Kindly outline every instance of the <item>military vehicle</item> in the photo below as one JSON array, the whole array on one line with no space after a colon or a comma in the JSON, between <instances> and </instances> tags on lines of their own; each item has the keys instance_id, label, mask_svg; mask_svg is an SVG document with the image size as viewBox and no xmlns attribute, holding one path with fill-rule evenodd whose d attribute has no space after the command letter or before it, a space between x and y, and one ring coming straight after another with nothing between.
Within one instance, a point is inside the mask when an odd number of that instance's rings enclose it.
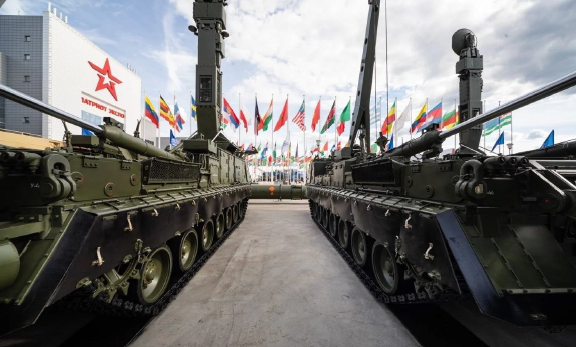
<instances>
[{"instance_id":1,"label":"military vehicle","mask_svg":"<svg viewBox=\"0 0 576 347\"><path fill-rule=\"evenodd\" d=\"M33 324L46 307L63 302L88 307L94 305L101 313L154 315L161 311L228 235L243 219L250 193L249 179L244 154L220 133L221 88L222 78L220 64L224 54L223 38L228 36L226 31L225 0L197 0L194 4L194 16L197 26L188 27L199 37L196 96L197 104L198 132L170 151L164 151L124 132L120 123L105 118L105 125L97 126L0 84L0 96L93 132L94 136L66 135L65 146L41 150L0 147L0 286L0 330L6 332Z\"/></svg>"},{"instance_id":2,"label":"military vehicle","mask_svg":"<svg viewBox=\"0 0 576 347\"><path fill-rule=\"evenodd\" d=\"M327 159L317 158L310 163L306 192L312 217L346 261L378 299L390 304L437 302L473 298L484 314L519 325L566 325L576 323L576 160L576 142L569 142L548 148L509 155L489 155L479 147L484 122L576 85L576 72L488 112L483 112L481 99L483 62L474 33L463 28L452 36L452 48L459 57L455 67L459 78L459 106L460 124L448 130L440 130L433 124L427 127L421 136L385 152L387 138L381 135L377 142L383 153L378 155L370 153L369 103L380 0L371 0L349 143L354 144L358 136L359 144L335 152ZM443 140L460 133L460 145L454 154L441 156Z\"/></svg>"}]
</instances>

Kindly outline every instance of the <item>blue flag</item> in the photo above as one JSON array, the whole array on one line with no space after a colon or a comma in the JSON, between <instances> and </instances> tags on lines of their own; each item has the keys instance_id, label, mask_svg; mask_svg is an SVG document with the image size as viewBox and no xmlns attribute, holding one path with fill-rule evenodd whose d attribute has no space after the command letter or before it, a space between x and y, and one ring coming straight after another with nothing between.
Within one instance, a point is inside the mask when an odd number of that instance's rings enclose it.
<instances>
[{"instance_id":1,"label":"blue flag","mask_svg":"<svg viewBox=\"0 0 576 347\"><path fill-rule=\"evenodd\" d=\"M546 139L540 148L541 149L545 149L543 148L549 147L554 145L554 131L553 129Z\"/></svg>"},{"instance_id":2,"label":"blue flag","mask_svg":"<svg viewBox=\"0 0 576 347\"><path fill-rule=\"evenodd\" d=\"M193 96L191 96L191 115L192 119L196 120L196 110L197 112L196 102Z\"/></svg>"},{"instance_id":3,"label":"blue flag","mask_svg":"<svg viewBox=\"0 0 576 347\"><path fill-rule=\"evenodd\" d=\"M173 147L177 146L179 143L179 142L174 135L172 131L172 129L170 129L170 145Z\"/></svg>"},{"instance_id":4,"label":"blue flag","mask_svg":"<svg viewBox=\"0 0 576 347\"><path fill-rule=\"evenodd\" d=\"M392 134L390 138L390 140L388 144L387 151L389 151L394 148L394 135Z\"/></svg>"},{"instance_id":5,"label":"blue flag","mask_svg":"<svg viewBox=\"0 0 576 347\"><path fill-rule=\"evenodd\" d=\"M82 128L82 135L85 135L90 136L95 135L92 132L86 129Z\"/></svg>"},{"instance_id":6,"label":"blue flag","mask_svg":"<svg viewBox=\"0 0 576 347\"><path fill-rule=\"evenodd\" d=\"M495 148L499 145L503 145L504 143L504 133L501 133L498 139L494 145L491 151L493 152Z\"/></svg>"}]
</instances>

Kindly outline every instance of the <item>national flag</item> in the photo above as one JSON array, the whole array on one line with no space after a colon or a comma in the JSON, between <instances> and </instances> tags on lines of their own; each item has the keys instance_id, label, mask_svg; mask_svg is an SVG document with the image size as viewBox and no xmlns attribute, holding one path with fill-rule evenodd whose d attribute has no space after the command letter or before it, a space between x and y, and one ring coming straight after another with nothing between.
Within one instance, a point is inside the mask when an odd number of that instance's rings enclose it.
<instances>
[{"instance_id":1,"label":"national flag","mask_svg":"<svg viewBox=\"0 0 576 347\"><path fill-rule=\"evenodd\" d=\"M411 100L409 104L408 104L394 123L393 128L393 133L396 133L400 131L403 127L405 123L410 117L411 102Z\"/></svg>"},{"instance_id":2,"label":"national flag","mask_svg":"<svg viewBox=\"0 0 576 347\"><path fill-rule=\"evenodd\" d=\"M238 118L228 102L225 98L223 99L224 103L224 109L223 111L228 115L230 122L233 126L234 131L239 127L240 123L240 119Z\"/></svg>"},{"instance_id":3,"label":"national flag","mask_svg":"<svg viewBox=\"0 0 576 347\"><path fill-rule=\"evenodd\" d=\"M313 116L311 127L312 128L312 132L314 132L317 125L320 119L321 100L319 100L314 111Z\"/></svg>"},{"instance_id":4,"label":"national flag","mask_svg":"<svg viewBox=\"0 0 576 347\"><path fill-rule=\"evenodd\" d=\"M289 134L287 134L282 146L281 151L282 154L284 154L287 150L289 146L290 140Z\"/></svg>"},{"instance_id":5,"label":"national flag","mask_svg":"<svg viewBox=\"0 0 576 347\"><path fill-rule=\"evenodd\" d=\"M333 152L335 150L336 146L336 144L332 144L334 145L332 146L330 152Z\"/></svg>"},{"instance_id":6,"label":"national flag","mask_svg":"<svg viewBox=\"0 0 576 347\"><path fill-rule=\"evenodd\" d=\"M304 99L300 108L295 116L292 121L294 123L303 131L307 130L306 129L305 124L305 101Z\"/></svg>"},{"instance_id":7,"label":"national flag","mask_svg":"<svg viewBox=\"0 0 576 347\"><path fill-rule=\"evenodd\" d=\"M261 150L261 143L259 143L257 149L258 152L262 151Z\"/></svg>"},{"instance_id":8,"label":"national flag","mask_svg":"<svg viewBox=\"0 0 576 347\"><path fill-rule=\"evenodd\" d=\"M427 113L426 114L427 105L427 101L423 106L421 110L418 114L411 126L410 133L412 133L419 132L424 124L426 123Z\"/></svg>"},{"instance_id":9,"label":"national flag","mask_svg":"<svg viewBox=\"0 0 576 347\"><path fill-rule=\"evenodd\" d=\"M336 149L339 150L341 150L341 143L342 142L338 141Z\"/></svg>"},{"instance_id":10,"label":"national flag","mask_svg":"<svg viewBox=\"0 0 576 347\"><path fill-rule=\"evenodd\" d=\"M258 133L258 131L261 130L261 127L260 127L262 120L260 116L259 111L257 97L255 97L255 116L254 133L257 137Z\"/></svg>"},{"instance_id":11,"label":"national flag","mask_svg":"<svg viewBox=\"0 0 576 347\"><path fill-rule=\"evenodd\" d=\"M228 117L225 117L225 116L221 114L220 117L220 127L225 130L229 123Z\"/></svg>"},{"instance_id":12,"label":"national flag","mask_svg":"<svg viewBox=\"0 0 576 347\"><path fill-rule=\"evenodd\" d=\"M387 115L385 122L383 122L381 129L381 133L386 136L391 132L393 124L396 119L396 102L395 100Z\"/></svg>"},{"instance_id":13,"label":"national flag","mask_svg":"<svg viewBox=\"0 0 576 347\"><path fill-rule=\"evenodd\" d=\"M545 149L543 148L549 147L554 145L554 130L551 131L551 132L545 140L540 149Z\"/></svg>"},{"instance_id":14,"label":"national flag","mask_svg":"<svg viewBox=\"0 0 576 347\"><path fill-rule=\"evenodd\" d=\"M258 129L259 130L266 131L268 128L268 126L271 121L273 117L273 99L272 99L268 109L262 120Z\"/></svg>"},{"instance_id":15,"label":"national flag","mask_svg":"<svg viewBox=\"0 0 576 347\"><path fill-rule=\"evenodd\" d=\"M507 113L501 116L484 123L484 132L482 136L487 136L491 134L495 131L500 129L504 126L509 125L512 123L512 113Z\"/></svg>"},{"instance_id":16,"label":"national flag","mask_svg":"<svg viewBox=\"0 0 576 347\"><path fill-rule=\"evenodd\" d=\"M185 113L181 110L180 110L177 103L176 102L174 106L175 118L175 123L174 128L178 131L180 132L183 128L183 124L185 123L183 115Z\"/></svg>"},{"instance_id":17,"label":"national flag","mask_svg":"<svg viewBox=\"0 0 576 347\"><path fill-rule=\"evenodd\" d=\"M171 110L165 100L160 96L160 116L164 119L169 123L171 127L174 127L175 121L174 117L172 114Z\"/></svg>"},{"instance_id":18,"label":"national flag","mask_svg":"<svg viewBox=\"0 0 576 347\"><path fill-rule=\"evenodd\" d=\"M197 114L197 109L196 102L193 96L191 94L191 115L192 119L196 120Z\"/></svg>"},{"instance_id":19,"label":"national flag","mask_svg":"<svg viewBox=\"0 0 576 347\"><path fill-rule=\"evenodd\" d=\"M159 118L153 105L150 99L146 96L145 97L145 115L152 123L156 125L156 128L159 128Z\"/></svg>"},{"instance_id":20,"label":"national flag","mask_svg":"<svg viewBox=\"0 0 576 347\"><path fill-rule=\"evenodd\" d=\"M240 119L243 123L247 134L248 131L248 126L252 125L251 124L250 117L249 117L247 112L244 107L242 100L240 98L240 106L239 104L240 110Z\"/></svg>"},{"instance_id":21,"label":"national flag","mask_svg":"<svg viewBox=\"0 0 576 347\"><path fill-rule=\"evenodd\" d=\"M324 146L322 150L323 152L327 152L328 150L328 141L327 141Z\"/></svg>"},{"instance_id":22,"label":"national flag","mask_svg":"<svg viewBox=\"0 0 576 347\"><path fill-rule=\"evenodd\" d=\"M459 113L457 110L453 110L443 115L440 125L439 129L450 129L454 127L459 121Z\"/></svg>"},{"instance_id":23,"label":"national flag","mask_svg":"<svg viewBox=\"0 0 576 347\"><path fill-rule=\"evenodd\" d=\"M442 102L441 102L437 105L431 110L428 113L426 121L426 125L433 124L440 124L442 120Z\"/></svg>"},{"instance_id":24,"label":"national flag","mask_svg":"<svg viewBox=\"0 0 576 347\"><path fill-rule=\"evenodd\" d=\"M180 141L177 140L172 131L172 129L170 129L170 146L173 147L177 146L178 145Z\"/></svg>"},{"instance_id":25,"label":"national flag","mask_svg":"<svg viewBox=\"0 0 576 347\"><path fill-rule=\"evenodd\" d=\"M274 143L274 146L272 154L273 158L275 159L277 158L276 143Z\"/></svg>"},{"instance_id":26,"label":"national flag","mask_svg":"<svg viewBox=\"0 0 576 347\"><path fill-rule=\"evenodd\" d=\"M337 131L338 135L342 135L345 129L345 122L350 120L350 101L349 101L346 106L343 110L338 120L337 125Z\"/></svg>"},{"instance_id":27,"label":"national flag","mask_svg":"<svg viewBox=\"0 0 576 347\"><path fill-rule=\"evenodd\" d=\"M326 131L334 124L335 118L335 101L334 101L326 120L324 125L322 129L321 130L320 134L322 134Z\"/></svg>"},{"instance_id":28,"label":"national flag","mask_svg":"<svg viewBox=\"0 0 576 347\"><path fill-rule=\"evenodd\" d=\"M504 133L501 133L499 137L493 147L491 151L493 152L495 148L499 145L503 145L504 143Z\"/></svg>"},{"instance_id":29,"label":"national flag","mask_svg":"<svg viewBox=\"0 0 576 347\"><path fill-rule=\"evenodd\" d=\"M373 143L370 148L370 152L373 153L377 153L378 149L378 145L375 143Z\"/></svg>"},{"instance_id":30,"label":"national flag","mask_svg":"<svg viewBox=\"0 0 576 347\"><path fill-rule=\"evenodd\" d=\"M298 142L297 145L295 153L295 157L298 158Z\"/></svg>"},{"instance_id":31,"label":"national flag","mask_svg":"<svg viewBox=\"0 0 576 347\"><path fill-rule=\"evenodd\" d=\"M279 118L275 126L274 131L275 132L281 129L286 123L288 119L288 99L286 99L286 101Z\"/></svg>"},{"instance_id":32,"label":"national flag","mask_svg":"<svg viewBox=\"0 0 576 347\"><path fill-rule=\"evenodd\" d=\"M394 148L394 133L392 133L392 134L389 141L387 145L386 151L389 151Z\"/></svg>"}]
</instances>

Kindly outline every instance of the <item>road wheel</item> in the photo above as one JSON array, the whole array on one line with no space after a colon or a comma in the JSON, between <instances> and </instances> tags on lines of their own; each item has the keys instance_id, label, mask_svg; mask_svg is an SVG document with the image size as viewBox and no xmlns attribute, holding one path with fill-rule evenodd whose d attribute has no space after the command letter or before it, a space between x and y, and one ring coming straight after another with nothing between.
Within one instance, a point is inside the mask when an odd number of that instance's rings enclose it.
<instances>
[{"instance_id":1,"label":"road wheel","mask_svg":"<svg viewBox=\"0 0 576 347\"><path fill-rule=\"evenodd\" d=\"M368 267L370 262L370 258L371 244L374 241L358 228L353 228L351 236L351 248L353 257L355 261L359 266L364 267Z\"/></svg>"},{"instance_id":2,"label":"road wheel","mask_svg":"<svg viewBox=\"0 0 576 347\"><path fill-rule=\"evenodd\" d=\"M338 227L338 216L332 213L330 213L329 218L329 232L332 237L335 238L337 237Z\"/></svg>"},{"instance_id":3,"label":"road wheel","mask_svg":"<svg viewBox=\"0 0 576 347\"><path fill-rule=\"evenodd\" d=\"M172 255L166 244L155 249L149 256L149 260L144 263L140 270L140 279L138 279L136 285L131 287L135 287L135 294L138 301L145 306L150 306L159 300L167 289L172 269Z\"/></svg>"},{"instance_id":4,"label":"road wheel","mask_svg":"<svg viewBox=\"0 0 576 347\"><path fill-rule=\"evenodd\" d=\"M338 224L338 239L340 246L346 249L349 247L349 239L351 228L351 224L341 219Z\"/></svg>"},{"instance_id":5,"label":"road wheel","mask_svg":"<svg viewBox=\"0 0 576 347\"><path fill-rule=\"evenodd\" d=\"M191 268L195 261L198 253L198 237L196 232L193 228L189 230L180 237L174 238L169 241L168 244L172 252L173 259L175 260L174 272L184 273Z\"/></svg>"},{"instance_id":6,"label":"road wheel","mask_svg":"<svg viewBox=\"0 0 576 347\"><path fill-rule=\"evenodd\" d=\"M230 208L225 209L224 215L225 217L225 224L226 230L230 230L233 224L232 215L232 208L228 207Z\"/></svg>"},{"instance_id":7,"label":"road wheel","mask_svg":"<svg viewBox=\"0 0 576 347\"><path fill-rule=\"evenodd\" d=\"M202 225L200 238L201 242L201 248L203 252L205 252L209 250L212 245L214 238L214 225L211 219L209 219Z\"/></svg>"},{"instance_id":8,"label":"road wheel","mask_svg":"<svg viewBox=\"0 0 576 347\"><path fill-rule=\"evenodd\" d=\"M380 288L387 294L395 294L399 287L402 274L399 269L399 264L396 263L395 258L384 244L376 242L372 249L372 264L375 277Z\"/></svg>"},{"instance_id":9,"label":"road wheel","mask_svg":"<svg viewBox=\"0 0 576 347\"><path fill-rule=\"evenodd\" d=\"M240 219L244 218L247 206L247 202L243 200L239 204L239 217Z\"/></svg>"},{"instance_id":10,"label":"road wheel","mask_svg":"<svg viewBox=\"0 0 576 347\"><path fill-rule=\"evenodd\" d=\"M322 222L322 226L326 229L328 229L329 225L329 221L330 211L327 209L323 209Z\"/></svg>"},{"instance_id":11,"label":"road wheel","mask_svg":"<svg viewBox=\"0 0 576 347\"><path fill-rule=\"evenodd\" d=\"M233 204L232 210L233 208L233 222L236 223L239 219L239 205L238 203L234 205Z\"/></svg>"},{"instance_id":12,"label":"road wheel","mask_svg":"<svg viewBox=\"0 0 576 347\"><path fill-rule=\"evenodd\" d=\"M225 229L225 220L224 215L225 214L221 213L214 217L215 221L216 237L218 239L219 239L223 236Z\"/></svg>"}]
</instances>

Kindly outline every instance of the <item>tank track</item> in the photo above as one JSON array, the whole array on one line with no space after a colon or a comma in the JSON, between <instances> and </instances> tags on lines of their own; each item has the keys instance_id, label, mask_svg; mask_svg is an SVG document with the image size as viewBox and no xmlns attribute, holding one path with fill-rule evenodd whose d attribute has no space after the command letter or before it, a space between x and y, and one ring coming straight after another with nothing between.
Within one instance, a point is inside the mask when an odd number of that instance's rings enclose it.
<instances>
[{"instance_id":1,"label":"tank track","mask_svg":"<svg viewBox=\"0 0 576 347\"><path fill-rule=\"evenodd\" d=\"M340 245L321 224L314 216L312 201L309 201L310 214L312 219L328 240L359 279L370 292L376 300L385 304L419 304L440 303L457 301L466 299L468 295L464 295L457 293L443 293L439 294L432 300L426 292L416 292L392 295L385 294L374 281L371 276L364 271L354 260L347 250Z\"/></svg>"},{"instance_id":2,"label":"tank track","mask_svg":"<svg viewBox=\"0 0 576 347\"><path fill-rule=\"evenodd\" d=\"M169 303L173 301L179 293L198 272L217 250L236 229L244 219L248 203L244 204L242 215L238 221L205 253L195 263L190 270L185 273L176 281L170 283L171 287L167 289L162 297L154 304L150 306L146 306L123 298L115 297L110 303L107 294L101 293L97 298L91 298L94 288L88 287L79 289L69 294L60 300L54 305L59 308L68 309L95 313L99 315L110 316L145 317L152 317L157 315L165 309Z\"/></svg>"}]
</instances>

